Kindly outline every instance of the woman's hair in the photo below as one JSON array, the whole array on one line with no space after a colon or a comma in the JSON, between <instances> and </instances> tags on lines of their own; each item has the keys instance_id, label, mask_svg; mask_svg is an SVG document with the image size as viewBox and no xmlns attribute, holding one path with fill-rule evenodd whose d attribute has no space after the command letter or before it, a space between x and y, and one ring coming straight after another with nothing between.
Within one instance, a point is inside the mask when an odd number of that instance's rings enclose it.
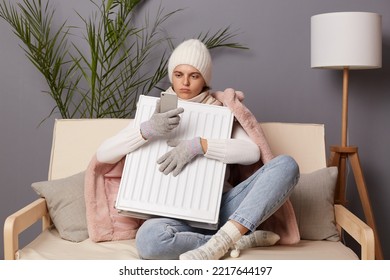
<instances>
[{"instance_id":1,"label":"woman's hair","mask_svg":"<svg viewBox=\"0 0 390 280\"><path fill-rule=\"evenodd\" d=\"M206 86L203 87L202 92L208 91L212 88L210 87L206 85Z\"/></svg>"}]
</instances>

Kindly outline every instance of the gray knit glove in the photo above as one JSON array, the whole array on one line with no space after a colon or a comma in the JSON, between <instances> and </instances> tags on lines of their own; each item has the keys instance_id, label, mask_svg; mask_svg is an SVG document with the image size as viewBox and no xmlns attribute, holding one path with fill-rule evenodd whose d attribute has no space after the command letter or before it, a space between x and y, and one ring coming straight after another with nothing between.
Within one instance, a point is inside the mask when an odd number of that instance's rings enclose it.
<instances>
[{"instance_id":1,"label":"gray knit glove","mask_svg":"<svg viewBox=\"0 0 390 280\"><path fill-rule=\"evenodd\" d=\"M159 170L167 176L171 171L173 176L177 176L181 171L187 163L188 163L196 156L203 153L203 151L200 140L200 137L196 137L191 140L176 140L174 139L166 141L170 147L174 147L173 149L162 156L157 160L157 164L161 164Z\"/></svg>"},{"instance_id":2,"label":"gray knit glove","mask_svg":"<svg viewBox=\"0 0 390 280\"><path fill-rule=\"evenodd\" d=\"M156 137L164 136L168 134L180 124L180 118L179 114L183 113L184 109L180 107L166 112L164 113L160 113L160 105L158 101L157 102L155 112L149 120L141 123L140 128L142 136L147 140L150 140Z\"/></svg>"}]
</instances>

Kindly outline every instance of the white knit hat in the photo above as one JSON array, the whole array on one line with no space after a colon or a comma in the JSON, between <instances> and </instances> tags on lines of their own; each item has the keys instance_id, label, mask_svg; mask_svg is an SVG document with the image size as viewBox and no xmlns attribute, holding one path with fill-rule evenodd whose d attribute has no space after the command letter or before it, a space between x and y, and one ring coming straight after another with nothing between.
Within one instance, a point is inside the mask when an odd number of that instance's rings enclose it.
<instances>
[{"instance_id":1,"label":"white knit hat","mask_svg":"<svg viewBox=\"0 0 390 280\"><path fill-rule=\"evenodd\" d=\"M210 86L212 65L211 56L206 46L200 40L196 39L190 39L185 41L178 45L172 53L168 63L168 74L170 82L172 83L172 75L174 70L176 66L184 64L190 65L197 69L201 74L205 81L207 86Z\"/></svg>"}]
</instances>

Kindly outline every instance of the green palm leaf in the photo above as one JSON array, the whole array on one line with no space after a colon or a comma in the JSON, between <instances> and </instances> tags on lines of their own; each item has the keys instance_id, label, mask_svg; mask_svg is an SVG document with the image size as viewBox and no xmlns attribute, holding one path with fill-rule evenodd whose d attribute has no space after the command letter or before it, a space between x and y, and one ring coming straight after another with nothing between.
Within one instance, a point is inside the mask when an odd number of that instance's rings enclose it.
<instances>
[{"instance_id":1,"label":"green palm leaf","mask_svg":"<svg viewBox=\"0 0 390 280\"><path fill-rule=\"evenodd\" d=\"M165 12L160 3L156 14L151 17L146 12L143 24L139 26L135 24L135 18L139 18L136 7L143 1L139 0L103 0L99 3L90 0L96 9L88 19L79 15L83 22L84 38L89 48L77 46L72 40L71 30L80 27L68 26L66 21L59 25L54 23L55 19L55 8L50 4L50 0L24 0L16 5L4 0L0 4L0 17L10 24L14 32L22 42L22 47L28 58L42 74L46 80L49 89L44 91L54 100L56 105L50 112L46 119L57 113L63 118L128 118L134 115L139 95L148 95L153 89L158 88L160 83L167 75L168 54L172 50L173 42L163 29L164 23L182 9ZM198 37L209 49L222 47L246 49L243 45L232 41L238 34L231 32L230 26L213 32L200 33Z\"/></svg>"}]
</instances>

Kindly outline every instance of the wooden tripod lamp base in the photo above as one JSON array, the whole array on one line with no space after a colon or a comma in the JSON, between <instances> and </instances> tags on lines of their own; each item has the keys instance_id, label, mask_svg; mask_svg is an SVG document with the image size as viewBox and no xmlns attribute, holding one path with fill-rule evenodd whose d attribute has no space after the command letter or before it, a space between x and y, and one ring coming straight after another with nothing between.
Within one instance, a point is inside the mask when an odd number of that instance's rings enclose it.
<instances>
[{"instance_id":1,"label":"wooden tripod lamp base","mask_svg":"<svg viewBox=\"0 0 390 280\"><path fill-rule=\"evenodd\" d=\"M347 202L345 189L346 183L346 176L347 160L349 160L353 173L359 195L367 224L373 229L375 241L375 257L379 260L383 260L383 255L375 221L366 186L358 154L358 148L355 146L331 146L331 152L329 162L329 166L337 166L339 171L338 182L335 194L335 203L341 204L345 206Z\"/></svg>"}]
</instances>

